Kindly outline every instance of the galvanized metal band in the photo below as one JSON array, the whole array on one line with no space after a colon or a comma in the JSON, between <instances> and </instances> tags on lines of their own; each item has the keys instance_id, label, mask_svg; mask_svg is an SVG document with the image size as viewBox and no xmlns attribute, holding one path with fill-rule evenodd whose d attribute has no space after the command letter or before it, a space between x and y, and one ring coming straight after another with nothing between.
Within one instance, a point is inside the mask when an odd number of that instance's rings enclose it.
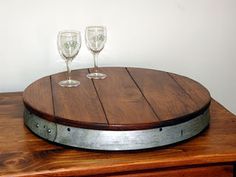
<instances>
[{"instance_id":1,"label":"galvanized metal band","mask_svg":"<svg viewBox=\"0 0 236 177\"><path fill-rule=\"evenodd\" d=\"M48 121L33 114L32 114L26 109L24 114L25 124L30 130L39 136L47 140L61 144L80 148L96 150L110 150L114 151L125 150L135 150L151 148L163 146L173 144L181 141L186 140L195 136L205 129L208 126L210 118L209 111L208 109L202 114L190 120L174 125L143 130L116 131L110 130L98 130L82 128L68 126Z\"/></svg>"}]
</instances>

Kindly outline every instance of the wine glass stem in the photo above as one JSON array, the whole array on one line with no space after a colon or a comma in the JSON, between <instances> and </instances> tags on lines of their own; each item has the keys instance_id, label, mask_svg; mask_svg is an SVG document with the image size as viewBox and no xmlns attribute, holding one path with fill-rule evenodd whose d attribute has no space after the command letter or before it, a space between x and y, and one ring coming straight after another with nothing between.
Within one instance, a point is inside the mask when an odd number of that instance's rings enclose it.
<instances>
[{"instance_id":1,"label":"wine glass stem","mask_svg":"<svg viewBox=\"0 0 236 177\"><path fill-rule=\"evenodd\" d=\"M67 74L67 79L70 80L71 80L71 70L70 66L71 64L71 60L66 60Z\"/></svg>"},{"instance_id":2,"label":"wine glass stem","mask_svg":"<svg viewBox=\"0 0 236 177\"><path fill-rule=\"evenodd\" d=\"M100 53L94 53L94 72L97 73L98 73L98 69L99 71L98 66L98 54Z\"/></svg>"}]
</instances>

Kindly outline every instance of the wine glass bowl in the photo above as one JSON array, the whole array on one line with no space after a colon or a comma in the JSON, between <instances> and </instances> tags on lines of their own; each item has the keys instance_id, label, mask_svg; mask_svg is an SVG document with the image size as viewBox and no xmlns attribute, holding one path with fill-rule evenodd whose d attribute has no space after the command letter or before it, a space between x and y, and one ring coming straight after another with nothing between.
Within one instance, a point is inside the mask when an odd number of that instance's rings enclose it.
<instances>
[{"instance_id":1,"label":"wine glass bowl","mask_svg":"<svg viewBox=\"0 0 236 177\"><path fill-rule=\"evenodd\" d=\"M71 70L70 66L72 61L77 55L79 52L81 45L81 37L80 32L76 31L60 31L58 34L57 38L57 42L58 50L62 58L65 60L67 69L67 80L60 81L59 84L60 86L65 87L75 87L79 85L80 83L79 81L71 79Z\"/></svg>"},{"instance_id":2,"label":"wine glass bowl","mask_svg":"<svg viewBox=\"0 0 236 177\"><path fill-rule=\"evenodd\" d=\"M103 49L105 45L107 37L107 34L106 27L102 26L90 26L86 27L85 35L85 39L87 47L92 53L94 57L94 65L93 72L90 73L86 76L90 79L104 79L108 76L107 75L102 73L99 71L98 62L98 56L99 54Z\"/></svg>"}]
</instances>

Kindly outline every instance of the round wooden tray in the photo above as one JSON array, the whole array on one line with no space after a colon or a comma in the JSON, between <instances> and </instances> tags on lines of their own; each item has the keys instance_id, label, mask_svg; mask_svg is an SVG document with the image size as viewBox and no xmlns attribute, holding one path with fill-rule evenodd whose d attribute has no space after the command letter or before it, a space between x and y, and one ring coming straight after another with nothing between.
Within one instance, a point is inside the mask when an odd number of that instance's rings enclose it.
<instances>
[{"instance_id":1,"label":"round wooden tray","mask_svg":"<svg viewBox=\"0 0 236 177\"><path fill-rule=\"evenodd\" d=\"M148 69L128 68L101 68L102 72L109 76L103 80L90 80L85 77L91 71L88 69L76 70L72 72L72 78L81 81L81 86L74 88L64 88L58 85L58 82L65 79L65 73L61 73L45 77L33 83L24 91L23 98L25 106L25 123L34 133L47 140L62 144L81 148L107 150L119 150L142 149L156 147L175 143L192 137L196 135L206 128L209 122L209 107L211 99L209 92L200 84L186 77L166 72Z\"/></svg>"}]
</instances>

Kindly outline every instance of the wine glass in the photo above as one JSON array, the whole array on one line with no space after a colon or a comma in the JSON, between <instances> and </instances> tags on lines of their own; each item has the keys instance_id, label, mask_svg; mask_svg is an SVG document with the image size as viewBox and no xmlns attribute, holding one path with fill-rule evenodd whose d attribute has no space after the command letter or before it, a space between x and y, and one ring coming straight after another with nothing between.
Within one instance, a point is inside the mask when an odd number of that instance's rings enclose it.
<instances>
[{"instance_id":1,"label":"wine glass","mask_svg":"<svg viewBox=\"0 0 236 177\"><path fill-rule=\"evenodd\" d=\"M94 65L93 72L92 72L86 75L90 79L104 79L108 76L106 74L102 73L99 71L98 62L98 56L101 50L103 49L106 42L107 36L106 27L102 26L88 26L87 28L86 26L85 37L86 44L88 48L92 53L94 58Z\"/></svg>"},{"instance_id":2,"label":"wine glass","mask_svg":"<svg viewBox=\"0 0 236 177\"><path fill-rule=\"evenodd\" d=\"M71 79L71 70L70 66L72 61L77 55L80 49L81 45L81 35L79 31L61 31L58 33L57 40L57 44L59 52L62 58L65 60L67 69L67 80L60 81L58 84L63 87L75 87L79 85L80 83L79 81Z\"/></svg>"}]
</instances>

